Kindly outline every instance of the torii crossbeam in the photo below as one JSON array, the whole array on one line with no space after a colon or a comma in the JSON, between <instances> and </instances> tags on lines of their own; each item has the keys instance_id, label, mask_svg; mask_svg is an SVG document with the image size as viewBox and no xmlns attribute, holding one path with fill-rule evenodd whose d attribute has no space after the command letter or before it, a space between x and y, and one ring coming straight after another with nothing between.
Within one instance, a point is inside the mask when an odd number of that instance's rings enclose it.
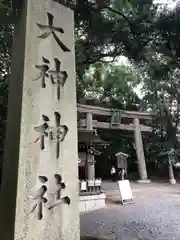
<instances>
[{"instance_id":1,"label":"torii crossbeam","mask_svg":"<svg viewBox=\"0 0 180 240\"><path fill-rule=\"evenodd\" d=\"M140 178L139 182L142 183L149 183L150 181L148 179L144 154L143 144L142 140L142 136L141 132L152 132L152 127L147 126L143 125L140 125L140 120L145 120L152 121L152 120L156 115L155 113L151 112L129 111L120 110L107 108L96 106L80 104L77 104L77 111L81 113L85 113L86 115L86 119L81 119L78 124L79 129L80 128L91 129L95 128L110 129L121 130L134 131L137 158ZM121 119L125 118L132 119L132 123L130 124L126 124L118 123L114 124L106 122L100 122L96 120L93 120L93 115L99 115L108 116L112 117L112 116L115 111L119 111L121 116Z\"/></svg>"}]
</instances>

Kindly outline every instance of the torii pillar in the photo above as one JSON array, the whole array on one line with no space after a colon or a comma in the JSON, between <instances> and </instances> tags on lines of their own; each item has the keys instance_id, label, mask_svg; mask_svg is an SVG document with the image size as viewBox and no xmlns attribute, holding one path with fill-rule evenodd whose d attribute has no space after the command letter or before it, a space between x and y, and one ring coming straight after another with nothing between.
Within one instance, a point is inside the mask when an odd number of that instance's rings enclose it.
<instances>
[{"instance_id":1,"label":"torii pillar","mask_svg":"<svg viewBox=\"0 0 180 240\"><path fill-rule=\"evenodd\" d=\"M138 165L139 172L140 178L141 179L136 182L140 183L148 183L152 182L148 179L146 165L144 153L142 137L141 132L140 126L139 119L134 119L134 123L135 131L134 129L135 140L136 150Z\"/></svg>"},{"instance_id":2,"label":"torii pillar","mask_svg":"<svg viewBox=\"0 0 180 240\"><path fill-rule=\"evenodd\" d=\"M94 155L91 154L87 152L86 157L87 157L86 162L87 172L87 176L88 180L94 180L95 178L95 168ZM88 112L87 114L86 112L86 128L89 130L93 130L93 118L92 113Z\"/></svg>"}]
</instances>

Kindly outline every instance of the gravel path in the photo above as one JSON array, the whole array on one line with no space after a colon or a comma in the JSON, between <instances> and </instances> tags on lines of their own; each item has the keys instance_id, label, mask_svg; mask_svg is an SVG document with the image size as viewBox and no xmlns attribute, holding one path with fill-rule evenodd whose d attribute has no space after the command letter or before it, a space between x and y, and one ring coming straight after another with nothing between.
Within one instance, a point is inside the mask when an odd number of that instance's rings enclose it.
<instances>
[{"instance_id":1,"label":"gravel path","mask_svg":"<svg viewBox=\"0 0 180 240\"><path fill-rule=\"evenodd\" d=\"M180 240L180 185L172 186L164 184L153 184L146 186L136 184L132 184L134 199L134 203L122 206L119 202L119 194L116 186L114 185L107 193L108 199L106 208L93 212L86 213L81 215L81 235L106 236L109 240L113 239L118 240Z\"/></svg>"}]
</instances>

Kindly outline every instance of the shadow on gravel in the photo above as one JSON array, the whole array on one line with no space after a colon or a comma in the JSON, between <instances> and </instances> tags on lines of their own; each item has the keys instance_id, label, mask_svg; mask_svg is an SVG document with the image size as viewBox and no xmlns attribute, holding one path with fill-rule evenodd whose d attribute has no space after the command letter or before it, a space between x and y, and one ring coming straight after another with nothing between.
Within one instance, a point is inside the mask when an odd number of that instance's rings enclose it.
<instances>
[{"instance_id":1,"label":"shadow on gravel","mask_svg":"<svg viewBox=\"0 0 180 240\"><path fill-rule=\"evenodd\" d=\"M101 238L88 236L86 237L81 237L80 240L111 240L109 238L103 237Z\"/></svg>"},{"instance_id":2,"label":"shadow on gravel","mask_svg":"<svg viewBox=\"0 0 180 240\"><path fill-rule=\"evenodd\" d=\"M117 200L113 199L115 200L107 198L106 200L106 204L111 204L122 205L122 202L119 200Z\"/></svg>"}]
</instances>

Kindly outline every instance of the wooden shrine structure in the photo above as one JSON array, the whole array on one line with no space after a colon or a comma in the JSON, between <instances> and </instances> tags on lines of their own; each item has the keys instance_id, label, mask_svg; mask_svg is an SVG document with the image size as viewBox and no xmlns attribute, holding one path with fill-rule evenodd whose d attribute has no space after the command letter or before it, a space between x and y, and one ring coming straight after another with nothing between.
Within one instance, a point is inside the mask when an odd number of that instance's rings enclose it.
<instances>
[{"instance_id":1,"label":"wooden shrine structure","mask_svg":"<svg viewBox=\"0 0 180 240\"><path fill-rule=\"evenodd\" d=\"M79 120L78 127L79 131L87 130L91 132L97 129L107 129L122 130L134 132L136 150L138 166L140 178L139 183L149 183L150 181L148 179L145 159L143 145L142 136L142 132L152 132L152 127L147 126L147 122L151 122L155 114L149 112L127 111L107 108L96 106L91 105L77 104L77 111L85 116L84 118ZM95 116L107 116L110 120L115 112L119 112L121 118L120 122L111 122L113 121L105 122L94 120ZM88 163L89 180L93 179L95 178L94 174L94 170L95 166L93 161L86 161L90 163ZM93 158L90 154L88 158Z\"/></svg>"},{"instance_id":2,"label":"wooden shrine structure","mask_svg":"<svg viewBox=\"0 0 180 240\"><path fill-rule=\"evenodd\" d=\"M110 144L100 139L99 135L97 134L96 130L92 130L84 129L80 128L79 130L78 128L78 153L80 161L79 164L79 178L81 178L81 174L86 179L91 180L93 179L95 175L94 170L95 172L94 165L95 161L94 157L100 155L101 155L103 149L107 147ZM91 168L90 166L92 166L92 170ZM89 168L88 166L89 164Z\"/></svg>"},{"instance_id":3,"label":"wooden shrine structure","mask_svg":"<svg viewBox=\"0 0 180 240\"><path fill-rule=\"evenodd\" d=\"M109 143L102 141L98 135L96 130L94 129L79 128L78 131L78 145L79 167L79 184L80 206L80 210L81 212L98 209L104 207L105 205L105 199L106 197L101 188L102 184L102 183L101 179L99 179L95 178L95 156L99 155L101 154L103 149L107 147ZM84 173L82 179L81 171L82 169Z\"/></svg>"}]
</instances>

